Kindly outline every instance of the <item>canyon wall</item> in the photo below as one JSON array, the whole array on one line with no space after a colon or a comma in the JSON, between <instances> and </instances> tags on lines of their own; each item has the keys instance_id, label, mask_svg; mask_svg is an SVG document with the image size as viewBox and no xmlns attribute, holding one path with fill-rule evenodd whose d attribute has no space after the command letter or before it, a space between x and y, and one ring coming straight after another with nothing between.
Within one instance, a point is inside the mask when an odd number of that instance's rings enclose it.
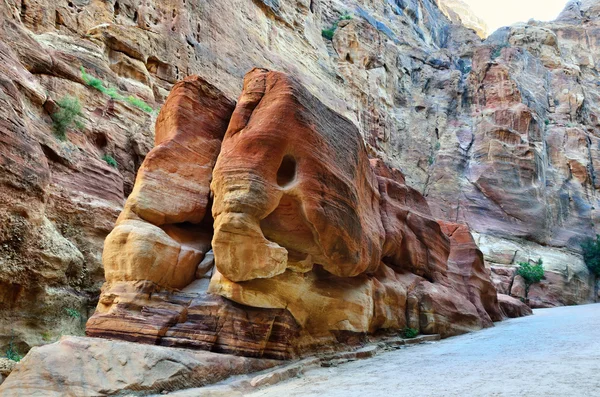
<instances>
[{"instance_id":1,"label":"canyon wall","mask_svg":"<svg viewBox=\"0 0 600 397\"><path fill-rule=\"evenodd\" d=\"M357 126L370 157L379 157L405 174L407 184L425 195L436 218L469 225L492 271L498 288L510 293L514 283L514 265L521 260L543 258L548 270L546 279L530 297L537 306L580 303L592 300L593 282L578 253L580 240L598 232L597 169L599 157L597 52L599 7L597 2L572 2L556 22L524 24L500 30L483 43L474 32L448 20L433 0L309 0L279 1L273 0L193 1L8 0L0 4L0 321L0 348L13 339L21 351L54 340L63 333L82 333L85 320L93 311L105 275L101 263L102 246L132 190L137 170L153 144L156 115L175 82L195 73L222 91L223 102L234 102L242 87L243 76L255 66L283 71L295 77L313 96ZM81 127L69 129L66 142L55 138L52 116L65 96L77 97L82 107ZM108 95L89 85L89 76L100 79L105 87L113 87L120 95ZM153 111L134 105L144 100ZM116 168L101 158L116 160ZM122 100L132 95L138 102Z\"/></svg>"}]
</instances>

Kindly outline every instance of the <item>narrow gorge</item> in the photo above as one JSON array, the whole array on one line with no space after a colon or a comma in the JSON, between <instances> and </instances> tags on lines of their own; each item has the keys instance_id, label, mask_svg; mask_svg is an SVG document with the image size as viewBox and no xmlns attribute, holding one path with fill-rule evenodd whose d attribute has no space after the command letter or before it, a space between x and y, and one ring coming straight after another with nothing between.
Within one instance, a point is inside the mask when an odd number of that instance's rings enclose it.
<instances>
[{"instance_id":1,"label":"narrow gorge","mask_svg":"<svg viewBox=\"0 0 600 397\"><path fill-rule=\"evenodd\" d=\"M74 379L53 373L63 356L83 351L79 365L106 360L108 369L131 359L105 356L106 351L124 352L124 358L142 354L167 363L172 352L193 372L188 387L204 384L215 367L214 379L264 369L318 352L339 353L408 329L443 338L489 327L503 319L531 314L531 309L592 303L599 300L599 282L583 261L581 243L600 234L600 0L570 1L555 22L522 22L493 32L459 0L146 0L4 0L0 5L0 349L22 355L35 348L0 388L0 392L69 394L69 390L41 380L63 376L65 385ZM100 380L87 391L158 393L183 388L175 376L146 385L138 380ZM519 263L543 259L544 279L530 286L517 272ZM156 374L138 362L137 376L152 378Z\"/></svg>"}]
</instances>

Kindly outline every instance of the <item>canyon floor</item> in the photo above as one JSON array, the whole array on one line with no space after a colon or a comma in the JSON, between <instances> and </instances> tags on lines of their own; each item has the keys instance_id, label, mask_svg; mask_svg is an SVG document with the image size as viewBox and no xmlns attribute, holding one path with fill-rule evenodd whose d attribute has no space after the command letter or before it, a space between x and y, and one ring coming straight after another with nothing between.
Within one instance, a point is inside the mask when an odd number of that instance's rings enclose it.
<instances>
[{"instance_id":1,"label":"canyon floor","mask_svg":"<svg viewBox=\"0 0 600 397\"><path fill-rule=\"evenodd\" d=\"M498 324L493 328L448 339L438 342L414 346L376 356L370 359L352 362L335 367L314 369L306 372L304 376L257 391L250 396L344 396L487 396L598 396L600 392L600 304L534 310L534 316L509 320Z\"/></svg>"}]
</instances>

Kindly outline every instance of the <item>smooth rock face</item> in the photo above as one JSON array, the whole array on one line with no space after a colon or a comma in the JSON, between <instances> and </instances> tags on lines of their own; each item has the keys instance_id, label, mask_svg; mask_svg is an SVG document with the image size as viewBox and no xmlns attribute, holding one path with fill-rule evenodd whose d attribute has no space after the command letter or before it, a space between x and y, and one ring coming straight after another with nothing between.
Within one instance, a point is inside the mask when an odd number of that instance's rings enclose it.
<instances>
[{"instance_id":1,"label":"smooth rock face","mask_svg":"<svg viewBox=\"0 0 600 397\"><path fill-rule=\"evenodd\" d=\"M214 230L211 256L200 264L204 249L184 268L180 267L186 251L174 244L180 240L191 248L204 243L213 229L204 222L195 226L194 233L180 225L177 231L134 217L135 203L144 202L144 213L161 213L176 220L188 207L166 207L160 197L167 197L177 177L162 180L146 199L144 188L147 167L159 176L171 163L171 155L161 158L162 163L151 163L167 141L160 142L142 165L136 185L114 230L106 241L104 260L107 279L95 314L87 322L87 335L231 353L255 357L290 358L317 349L333 349L364 340L365 335L412 326L427 334L455 335L488 326L502 318L489 274L466 226L435 222L423 195L405 185L405 177L379 160L371 160L355 126L325 106L296 80L282 73L256 68L247 74L240 99L231 116L212 175ZM210 115L222 107L218 93L181 108L184 113L191 107ZM176 86L161 111L176 120L181 87ZM208 127L198 122L184 125L185 136L214 141L215 136L200 133ZM210 178L186 178L190 192L205 192ZM187 166L178 153L173 156L180 168ZM224 118L214 118L220 126Z\"/></svg>"},{"instance_id":2,"label":"smooth rock face","mask_svg":"<svg viewBox=\"0 0 600 397\"><path fill-rule=\"evenodd\" d=\"M59 342L32 349L0 387L0 394L8 396L36 396L45 397L113 395L127 393L159 394L165 391L170 391L213 383L233 375L257 371L275 366L279 362L271 360L263 360L206 352L200 352L92 338L64 337Z\"/></svg>"}]
</instances>

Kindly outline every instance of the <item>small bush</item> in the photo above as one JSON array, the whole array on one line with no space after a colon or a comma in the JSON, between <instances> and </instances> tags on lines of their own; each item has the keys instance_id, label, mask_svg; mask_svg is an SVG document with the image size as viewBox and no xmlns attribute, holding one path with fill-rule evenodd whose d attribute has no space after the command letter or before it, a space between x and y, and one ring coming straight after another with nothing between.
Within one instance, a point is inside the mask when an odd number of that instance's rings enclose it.
<instances>
[{"instance_id":1,"label":"small bush","mask_svg":"<svg viewBox=\"0 0 600 397\"><path fill-rule=\"evenodd\" d=\"M110 87L105 86L101 80L90 75L86 72L83 66L81 68L81 76L83 81L89 86L94 88L108 96L114 100L125 101L139 108L148 113L153 113L153 108L147 104L147 103L140 99L131 95L127 97L121 95L115 87Z\"/></svg>"},{"instance_id":2,"label":"small bush","mask_svg":"<svg viewBox=\"0 0 600 397\"><path fill-rule=\"evenodd\" d=\"M330 29L323 29L321 33L322 33L322 37L323 37L329 40L332 40L335 32L337 28L340 21L345 20L350 20L353 18L352 15L346 13L340 17L338 19L332 26Z\"/></svg>"},{"instance_id":3,"label":"small bush","mask_svg":"<svg viewBox=\"0 0 600 397\"><path fill-rule=\"evenodd\" d=\"M530 286L541 281L544 277L544 273L543 262L541 258L534 264L529 263L531 262L520 262L517 274L521 276L525 280L526 288L526 297Z\"/></svg>"},{"instance_id":4,"label":"small bush","mask_svg":"<svg viewBox=\"0 0 600 397\"><path fill-rule=\"evenodd\" d=\"M70 128L74 126L79 129L83 129L83 125L79 119L83 117L81 105L78 99L70 96L66 96L56 102L60 109L52 115L54 133L59 140L64 141L66 140L66 131Z\"/></svg>"},{"instance_id":5,"label":"small bush","mask_svg":"<svg viewBox=\"0 0 600 397\"><path fill-rule=\"evenodd\" d=\"M600 235L597 235L595 239L590 238L583 242L581 246L583 251L583 257L586 265L590 271L597 276L600 277Z\"/></svg>"},{"instance_id":6,"label":"small bush","mask_svg":"<svg viewBox=\"0 0 600 397\"><path fill-rule=\"evenodd\" d=\"M322 32L322 37L323 37L329 40L332 40L337 26L336 26L329 29L323 29Z\"/></svg>"},{"instance_id":7,"label":"small bush","mask_svg":"<svg viewBox=\"0 0 600 397\"><path fill-rule=\"evenodd\" d=\"M18 362L24 357L19 353L17 348L14 343L14 335L11 335L11 338L9 342L9 345L6 352L6 358L13 361Z\"/></svg>"},{"instance_id":8,"label":"small bush","mask_svg":"<svg viewBox=\"0 0 600 397\"><path fill-rule=\"evenodd\" d=\"M137 107L148 113L152 113L153 112L153 108L147 104L147 103L140 99L136 97L132 96L127 96L126 101L132 105Z\"/></svg>"},{"instance_id":9,"label":"small bush","mask_svg":"<svg viewBox=\"0 0 600 397\"><path fill-rule=\"evenodd\" d=\"M494 60L500 56L502 52L503 49L508 47L508 44L500 44L502 45L497 45L492 52L491 57L492 60Z\"/></svg>"},{"instance_id":10,"label":"small bush","mask_svg":"<svg viewBox=\"0 0 600 397\"><path fill-rule=\"evenodd\" d=\"M401 334L403 338L411 339L417 337L419 334L419 330L414 328L412 328L406 327L408 328L404 328L401 332Z\"/></svg>"},{"instance_id":11,"label":"small bush","mask_svg":"<svg viewBox=\"0 0 600 397\"><path fill-rule=\"evenodd\" d=\"M81 315L79 311L75 309L70 308L66 308L65 311L69 317L73 318L74 319L80 319L81 317Z\"/></svg>"},{"instance_id":12,"label":"small bush","mask_svg":"<svg viewBox=\"0 0 600 397\"><path fill-rule=\"evenodd\" d=\"M116 160L111 155L107 154L105 154L102 158L108 165L114 168L118 168L118 164Z\"/></svg>"}]
</instances>

